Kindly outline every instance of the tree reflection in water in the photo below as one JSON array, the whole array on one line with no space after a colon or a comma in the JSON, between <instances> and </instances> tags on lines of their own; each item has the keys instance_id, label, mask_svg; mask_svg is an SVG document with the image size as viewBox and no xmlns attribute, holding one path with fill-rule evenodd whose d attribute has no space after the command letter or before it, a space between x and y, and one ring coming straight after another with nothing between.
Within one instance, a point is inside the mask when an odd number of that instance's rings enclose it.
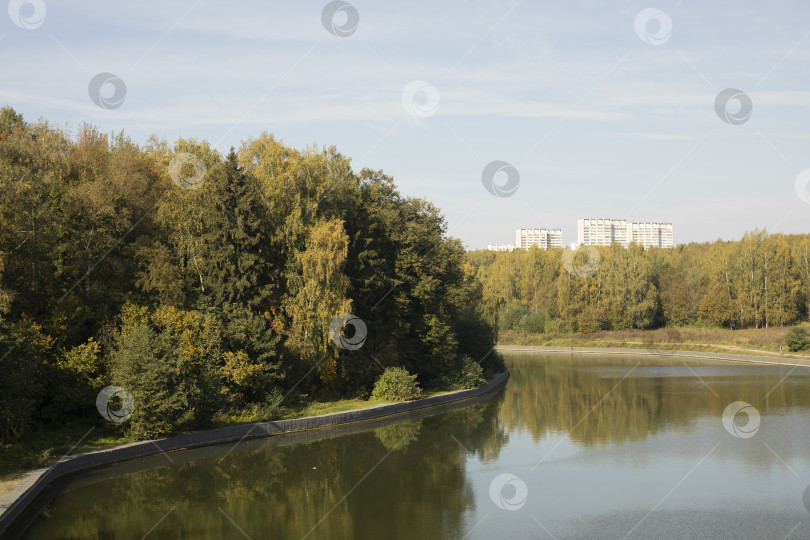
<instances>
[{"instance_id":1,"label":"tree reflection in water","mask_svg":"<svg viewBox=\"0 0 810 540\"><path fill-rule=\"evenodd\" d=\"M725 407L733 401L748 401L762 413L763 425L783 460L805 459L804 438L789 430L791 424L774 420L776 416L803 414L810 405L806 372L785 378L790 368L683 362L679 360L518 355L508 355L512 375L505 391L445 412L425 411L402 423L392 419L246 441L230 454L231 445L194 450L156 457L85 474L72 481L48 503L25 534L25 538L142 538L238 538L244 533L251 538L377 539L382 538L462 538L492 509L486 485L504 466L525 476L537 501L549 496L530 468L545 442L564 436L583 450L622 446L616 452L647 462L663 449L647 444L673 433L682 441L695 440L709 448L726 435L719 420ZM763 444L735 445L730 434L718 454L743 461L760 470L781 466ZM614 454L602 452L601 467L620 476L625 469L611 469ZM519 464L501 455L508 445L510 452L522 452ZM498 522L493 514L480 531Z\"/></svg>"}]
</instances>

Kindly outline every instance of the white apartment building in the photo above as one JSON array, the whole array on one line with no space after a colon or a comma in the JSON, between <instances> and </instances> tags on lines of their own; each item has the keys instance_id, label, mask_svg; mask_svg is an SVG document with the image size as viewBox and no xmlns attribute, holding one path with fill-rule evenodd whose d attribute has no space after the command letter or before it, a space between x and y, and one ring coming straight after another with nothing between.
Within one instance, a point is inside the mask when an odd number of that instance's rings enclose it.
<instances>
[{"instance_id":1,"label":"white apartment building","mask_svg":"<svg viewBox=\"0 0 810 540\"><path fill-rule=\"evenodd\" d=\"M646 248L652 247L669 248L674 247L672 223L650 222L634 222L621 219L600 219L591 218L578 220L578 245L600 245L605 246L617 243L626 247L633 242L641 244Z\"/></svg>"},{"instance_id":2,"label":"white apartment building","mask_svg":"<svg viewBox=\"0 0 810 540\"><path fill-rule=\"evenodd\" d=\"M563 248L562 237L562 233L561 229L536 229L516 229L516 238L515 247L522 249L529 249L531 245L536 245L542 249L555 248Z\"/></svg>"},{"instance_id":3,"label":"white apartment building","mask_svg":"<svg viewBox=\"0 0 810 540\"><path fill-rule=\"evenodd\" d=\"M487 246L487 250L491 251L495 251L502 252L507 251L509 252L514 251L515 247L514 245L508 244L503 245L497 244L499 245L489 245Z\"/></svg>"},{"instance_id":4,"label":"white apartment building","mask_svg":"<svg viewBox=\"0 0 810 540\"><path fill-rule=\"evenodd\" d=\"M632 222L628 228L628 241L641 244L646 248L651 246L662 248L674 248L673 227L672 223L647 222Z\"/></svg>"}]
</instances>

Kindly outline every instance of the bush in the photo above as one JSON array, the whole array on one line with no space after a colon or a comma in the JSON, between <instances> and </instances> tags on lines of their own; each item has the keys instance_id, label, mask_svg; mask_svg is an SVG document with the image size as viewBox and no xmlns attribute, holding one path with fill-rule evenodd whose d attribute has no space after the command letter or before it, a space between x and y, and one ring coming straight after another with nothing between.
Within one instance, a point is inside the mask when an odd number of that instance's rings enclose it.
<instances>
[{"instance_id":1,"label":"bush","mask_svg":"<svg viewBox=\"0 0 810 540\"><path fill-rule=\"evenodd\" d=\"M389 401L405 401L420 398L422 391L416 380L416 375L411 375L406 369L399 367L387 368L377 381L372 392L372 397Z\"/></svg>"},{"instance_id":2,"label":"bush","mask_svg":"<svg viewBox=\"0 0 810 540\"><path fill-rule=\"evenodd\" d=\"M453 390L460 390L478 388L486 382L483 368L468 355L464 355L460 358L458 370L454 375L445 376L442 381L443 385Z\"/></svg>"},{"instance_id":3,"label":"bush","mask_svg":"<svg viewBox=\"0 0 810 540\"><path fill-rule=\"evenodd\" d=\"M795 352L804 350L810 348L810 339L805 329L798 326L791 329L785 340L790 350Z\"/></svg>"},{"instance_id":4,"label":"bush","mask_svg":"<svg viewBox=\"0 0 810 540\"><path fill-rule=\"evenodd\" d=\"M500 317L499 326L501 330L515 330L521 319L529 313L525 307L519 303L512 303L503 310Z\"/></svg>"},{"instance_id":5,"label":"bush","mask_svg":"<svg viewBox=\"0 0 810 540\"><path fill-rule=\"evenodd\" d=\"M517 324L516 329L521 332L532 333L544 333L546 325L549 319L548 315L544 310L538 309L523 316Z\"/></svg>"}]
</instances>

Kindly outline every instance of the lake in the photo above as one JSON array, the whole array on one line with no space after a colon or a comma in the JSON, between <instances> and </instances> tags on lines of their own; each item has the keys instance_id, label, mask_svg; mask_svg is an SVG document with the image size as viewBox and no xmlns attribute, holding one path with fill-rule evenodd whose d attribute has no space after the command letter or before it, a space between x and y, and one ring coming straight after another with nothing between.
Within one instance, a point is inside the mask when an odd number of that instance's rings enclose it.
<instances>
[{"instance_id":1,"label":"lake","mask_svg":"<svg viewBox=\"0 0 810 540\"><path fill-rule=\"evenodd\" d=\"M689 361L665 358L518 353L504 355L512 375L504 390L477 402L432 416L416 415L400 423L358 424L320 434L309 432L286 440L274 437L163 455L96 470L62 483L22 537L31 539L84 538L316 539L537 538L810 538L810 369L777 366Z\"/></svg>"}]
</instances>

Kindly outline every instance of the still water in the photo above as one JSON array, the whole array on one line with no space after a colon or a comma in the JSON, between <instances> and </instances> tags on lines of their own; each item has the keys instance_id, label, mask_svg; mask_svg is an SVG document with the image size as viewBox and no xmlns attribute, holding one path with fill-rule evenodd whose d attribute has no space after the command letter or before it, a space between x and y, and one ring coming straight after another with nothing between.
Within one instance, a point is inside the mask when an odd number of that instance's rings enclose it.
<instances>
[{"instance_id":1,"label":"still water","mask_svg":"<svg viewBox=\"0 0 810 540\"><path fill-rule=\"evenodd\" d=\"M68 481L44 507L23 536L32 539L71 538L317 539L544 538L810 538L810 447L810 371L802 368L672 360L508 353L506 359L512 375L505 390L462 408L398 423L380 422L373 428L361 424L325 433L309 432L286 438L276 437L154 457L95 471ZM746 408L734 416L725 409L736 401Z\"/></svg>"}]
</instances>

